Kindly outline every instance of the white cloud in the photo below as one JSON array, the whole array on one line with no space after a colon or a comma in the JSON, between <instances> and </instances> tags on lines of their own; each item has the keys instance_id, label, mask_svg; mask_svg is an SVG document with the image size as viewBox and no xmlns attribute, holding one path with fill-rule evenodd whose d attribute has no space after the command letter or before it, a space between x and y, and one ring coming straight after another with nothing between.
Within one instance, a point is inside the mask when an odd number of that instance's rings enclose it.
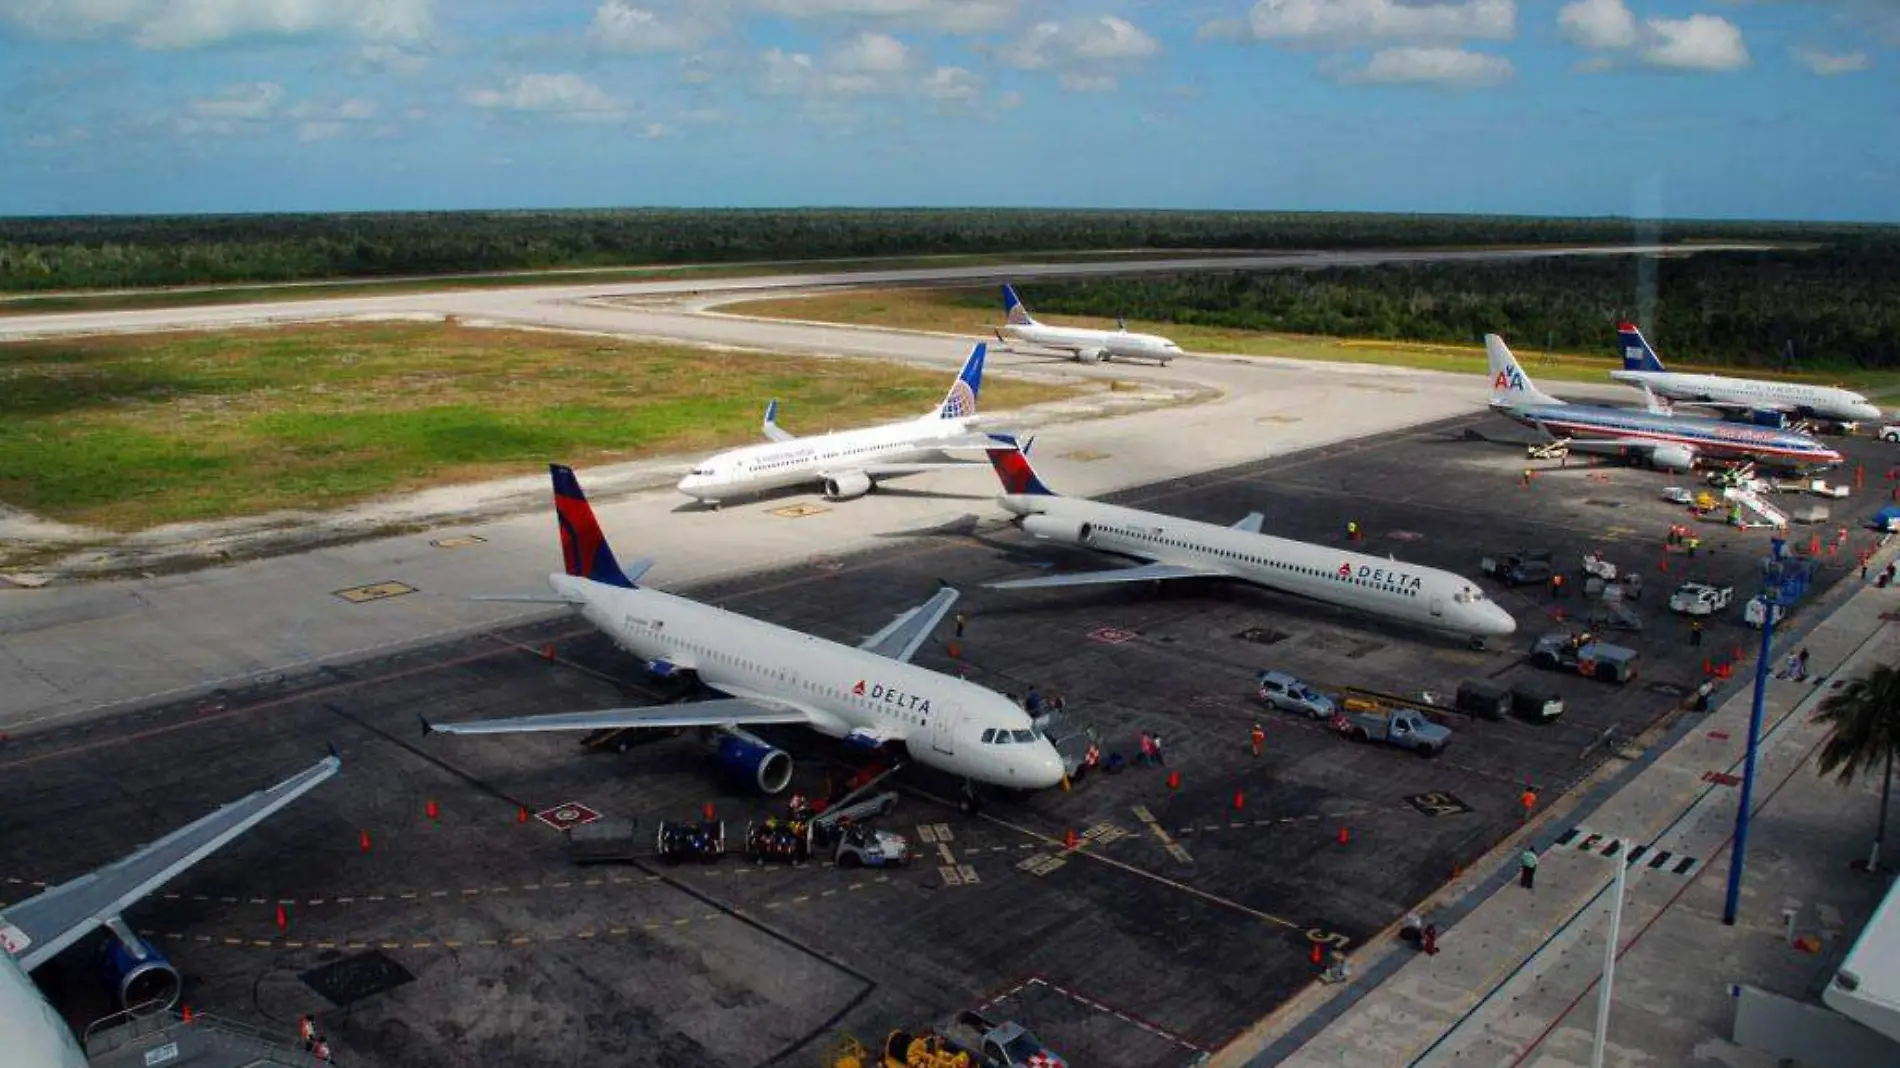
<instances>
[{"instance_id":1,"label":"white cloud","mask_svg":"<svg viewBox=\"0 0 1900 1068\"><path fill-rule=\"evenodd\" d=\"M1428 85L1459 89L1472 89L1498 85L1510 80L1514 74L1513 64L1505 57L1448 47L1427 47L1405 46L1380 50L1373 54L1364 68L1352 69L1336 67L1333 72L1341 81L1359 84L1402 85Z\"/></svg>"},{"instance_id":2,"label":"white cloud","mask_svg":"<svg viewBox=\"0 0 1900 1068\"><path fill-rule=\"evenodd\" d=\"M1019 107L1023 102L1023 95L1017 90L1007 90L1000 94L997 102L999 108L1007 110Z\"/></svg>"},{"instance_id":3,"label":"white cloud","mask_svg":"<svg viewBox=\"0 0 1900 1068\"><path fill-rule=\"evenodd\" d=\"M1246 31L1257 39L1345 47L1382 40L1441 41L1478 39L1507 40L1515 36L1516 0L1468 0L1462 3L1409 3L1398 0L1259 0L1250 12ZM1241 32L1230 24L1213 23L1203 27L1203 36L1222 36Z\"/></svg>"},{"instance_id":4,"label":"white cloud","mask_svg":"<svg viewBox=\"0 0 1900 1068\"><path fill-rule=\"evenodd\" d=\"M910 51L904 43L885 33L863 32L852 38L833 55L832 64L837 70L873 74L890 73L904 70L910 63Z\"/></svg>"},{"instance_id":5,"label":"white cloud","mask_svg":"<svg viewBox=\"0 0 1900 1068\"><path fill-rule=\"evenodd\" d=\"M348 36L373 41L411 41L425 38L432 29L431 0L0 0L0 22L10 23L31 35L60 38L126 37L141 48L156 50L193 48L241 38L272 37Z\"/></svg>"},{"instance_id":6,"label":"white cloud","mask_svg":"<svg viewBox=\"0 0 1900 1068\"><path fill-rule=\"evenodd\" d=\"M924 96L934 100L973 104L980 97L982 90L982 80L969 70L959 67L937 67L923 80L922 91Z\"/></svg>"},{"instance_id":7,"label":"white cloud","mask_svg":"<svg viewBox=\"0 0 1900 1068\"><path fill-rule=\"evenodd\" d=\"M581 121L619 121L627 117L631 107L576 74L533 73L509 79L502 88L469 90L463 96L473 106L490 110L553 114Z\"/></svg>"},{"instance_id":8,"label":"white cloud","mask_svg":"<svg viewBox=\"0 0 1900 1068\"><path fill-rule=\"evenodd\" d=\"M1795 48L1794 54L1798 62L1816 75L1830 76L1867 70L1871 65L1871 58L1865 51L1858 51L1840 54L1833 54L1810 48Z\"/></svg>"},{"instance_id":9,"label":"white cloud","mask_svg":"<svg viewBox=\"0 0 1900 1068\"><path fill-rule=\"evenodd\" d=\"M1649 65L1672 69L1712 72L1734 71L1747 66L1750 61L1739 27L1718 16L1696 14L1683 19L1650 18L1646 23L1647 39L1641 50L1641 59Z\"/></svg>"},{"instance_id":10,"label":"white cloud","mask_svg":"<svg viewBox=\"0 0 1900 1068\"><path fill-rule=\"evenodd\" d=\"M193 118L209 121L255 121L269 118L285 94L283 87L276 82L259 82L229 86L215 97L192 99L187 106L187 111Z\"/></svg>"},{"instance_id":11,"label":"white cloud","mask_svg":"<svg viewBox=\"0 0 1900 1068\"><path fill-rule=\"evenodd\" d=\"M640 53L691 51L726 32L731 26L730 13L724 0L656 0L667 7L663 10L635 6L625 0L608 0L597 9L587 33L589 41L610 51Z\"/></svg>"},{"instance_id":12,"label":"white cloud","mask_svg":"<svg viewBox=\"0 0 1900 1068\"><path fill-rule=\"evenodd\" d=\"M762 12L793 19L835 18L859 23L872 19L880 19L897 25L957 34L971 34L1001 29L1016 22L1023 0L749 0L752 6Z\"/></svg>"},{"instance_id":13,"label":"white cloud","mask_svg":"<svg viewBox=\"0 0 1900 1068\"><path fill-rule=\"evenodd\" d=\"M1560 30L1566 39L1582 47L1592 49L1624 49L1636 44L1638 32L1635 16L1622 0L1576 0L1560 9L1558 19Z\"/></svg>"},{"instance_id":14,"label":"white cloud","mask_svg":"<svg viewBox=\"0 0 1900 1068\"><path fill-rule=\"evenodd\" d=\"M55 149L72 147L90 140L92 132L85 126L69 126L59 131L36 134L27 138L25 142L26 147L34 149Z\"/></svg>"},{"instance_id":15,"label":"white cloud","mask_svg":"<svg viewBox=\"0 0 1900 1068\"><path fill-rule=\"evenodd\" d=\"M1091 18L1037 23L994 51L997 61L1017 69L1055 72L1062 87L1075 91L1107 91L1116 88L1118 75L1159 51L1158 42L1132 23L1116 16L1106 15Z\"/></svg>"},{"instance_id":16,"label":"white cloud","mask_svg":"<svg viewBox=\"0 0 1900 1068\"><path fill-rule=\"evenodd\" d=\"M643 136L649 139L659 139L670 135L671 129L663 123L648 123L643 132Z\"/></svg>"},{"instance_id":17,"label":"white cloud","mask_svg":"<svg viewBox=\"0 0 1900 1068\"><path fill-rule=\"evenodd\" d=\"M388 73L407 75L418 73L428 65L430 57L418 51L386 42L373 42L364 45L358 54L356 66L361 70L374 73Z\"/></svg>"},{"instance_id":18,"label":"white cloud","mask_svg":"<svg viewBox=\"0 0 1900 1068\"><path fill-rule=\"evenodd\" d=\"M338 121L310 121L299 124L297 131L298 140L306 143L340 136L348 125Z\"/></svg>"},{"instance_id":19,"label":"white cloud","mask_svg":"<svg viewBox=\"0 0 1900 1068\"><path fill-rule=\"evenodd\" d=\"M916 49L888 34L867 31L858 33L819 56L773 48L759 56L757 89L766 95L800 97L810 101L873 96L921 97L941 104L972 103L982 95L983 79L963 66L931 66Z\"/></svg>"}]
</instances>

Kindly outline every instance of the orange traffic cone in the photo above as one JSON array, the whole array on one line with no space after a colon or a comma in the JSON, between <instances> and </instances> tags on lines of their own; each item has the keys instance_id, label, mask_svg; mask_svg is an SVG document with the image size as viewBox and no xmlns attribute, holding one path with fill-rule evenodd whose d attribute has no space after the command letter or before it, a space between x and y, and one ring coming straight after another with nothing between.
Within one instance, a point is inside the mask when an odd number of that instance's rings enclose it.
<instances>
[{"instance_id":1,"label":"orange traffic cone","mask_svg":"<svg viewBox=\"0 0 1900 1068\"><path fill-rule=\"evenodd\" d=\"M1350 835L1349 828L1345 826L1341 826L1338 833L1338 843L1343 846L1349 844L1350 840Z\"/></svg>"},{"instance_id":2,"label":"orange traffic cone","mask_svg":"<svg viewBox=\"0 0 1900 1068\"><path fill-rule=\"evenodd\" d=\"M1244 792L1240 790L1236 790L1233 799L1233 806L1236 811L1244 809L1245 800L1244 797Z\"/></svg>"},{"instance_id":3,"label":"orange traffic cone","mask_svg":"<svg viewBox=\"0 0 1900 1068\"><path fill-rule=\"evenodd\" d=\"M1659 571L1666 574L1669 570L1669 564L1666 552L1659 558L1658 567Z\"/></svg>"},{"instance_id":4,"label":"orange traffic cone","mask_svg":"<svg viewBox=\"0 0 1900 1068\"><path fill-rule=\"evenodd\" d=\"M436 801L432 800L428 800L425 805L425 812L427 817L433 821L439 819L439 807Z\"/></svg>"},{"instance_id":5,"label":"orange traffic cone","mask_svg":"<svg viewBox=\"0 0 1900 1068\"><path fill-rule=\"evenodd\" d=\"M275 919L276 925L280 932L287 929L288 920L284 904L280 902L277 906Z\"/></svg>"},{"instance_id":6,"label":"orange traffic cone","mask_svg":"<svg viewBox=\"0 0 1900 1068\"><path fill-rule=\"evenodd\" d=\"M360 832L360 850L365 853L371 851L371 838L366 829Z\"/></svg>"},{"instance_id":7,"label":"orange traffic cone","mask_svg":"<svg viewBox=\"0 0 1900 1068\"><path fill-rule=\"evenodd\" d=\"M556 650L554 644L544 644L541 650L541 656L545 659L551 661L556 658Z\"/></svg>"},{"instance_id":8,"label":"orange traffic cone","mask_svg":"<svg viewBox=\"0 0 1900 1068\"><path fill-rule=\"evenodd\" d=\"M950 658L955 659L960 656L961 646L960 642L954 640L948 643L947 651Z\"/></svg>"},{"instance_id":9,"label":"orange traffic cone","mask_svg":"<svg viewBox=\"0 0 1900 1068\"><path fill-rule=\"evenodd\" d=\"M529 812L526 806L519 806L517 814L517 824L525 824L528 822Z\"/></svg>"},{"instance_id":10,"label":"orange traffic cone","mask_svg":"<svg viewBox=\"0 0 1900 1068\"><path fill-rule=\"evenodd\" d=\"M1705 657L1703 668L1704 676L1712 675L1716 672L1712 661L1710 658Z\"/></svg>"},{"instance_id":11,"label":"orange traffic cone","mask_svg":"<svg viewBox=\"0 0 1900 1068\"><path fill-rule=\"evenodd\" d=\"M183 1023L190 1024L194 1022L194 1015L192 1010L188 1004L181 1006L181 1019Z\"/></svg>"},{"instance_id":12,"label":"orange traffic cone","mask_svg":"<svg viewBox=\"0 0 1900 1068\"><path fill-rule=\"evenodd\" d=\"M1072 851L1078 847L1078 837L1073 827L1066 832L1064 840L1065 848Z\"/></svg>"},{"instance_id":13,"label":"orange traffic cone","mask_svg":"<svg viewBox=\"0 0 1900 1068\"><path fill-rule=\"evenodd\" d=\"M1309 958L1312 964L1317 965L1323 963L1323 958L1322 951L1318 943L1314 943L1311 947Z\"/></svg>"},{"instance_id":14,"label":"orange traffic cone","mask_svg":"<svg viewBox=\"0 0 1900 1068\"><path fill-rule=\"evenodd\" d=\"M1181 776L1179 771L1171 771L1167 783L1169 789L1174 790L1178 790L1181 782Z\"/></svg>"}]
</instances>

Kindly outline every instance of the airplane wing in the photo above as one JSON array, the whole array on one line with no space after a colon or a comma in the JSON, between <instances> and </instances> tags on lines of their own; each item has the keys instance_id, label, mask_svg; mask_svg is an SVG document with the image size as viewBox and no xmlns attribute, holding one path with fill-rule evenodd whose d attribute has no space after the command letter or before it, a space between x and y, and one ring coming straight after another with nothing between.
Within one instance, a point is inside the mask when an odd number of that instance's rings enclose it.
<instances>
[{"instance_id":1,"label":"airplane wing","mask_svg":"<svg viewBox=\"0 0 1900 1068\"><path fill-rule=\"evenodd\" d=\"M890 623L862 643L858 648L908 664L921 644L925 641L960 595L955 588L944 586L926 602L895 617Z\"/></svg>"},{"instance_id":2,"label":"airplane wing","mask_svg":"<svg viewBox=\"0 0 1900 1068\"><path fill-rule=\"evenodd\" d=\"M1602 455L1616 457L1638 456L1647 458L1657 448L1688 448L1688 446L1670 442L1661 442L1645 438L1589 439L1572 438L1566 440L1567 447L1574 453Z\"/></svg>"},{"instance_id":3,"label":"airplane wing","mask_svg":"<svg viewBox=\"0 0 1900 1068\"><path fill-rule=\"evenodd\" d=\"M944 462L874 463L852 468L819 472L821 478L831 478L843 474L857 472L873 477L884 477L935 470L987 467L987 461L950 461Z\"/></svg>"},{"instance_id":4,"label":"airplane wing","mask_svg":"<svg viewBox=\"0 0 1900 1068\"><path fill-rule=\"evenodd\" d=\"M796 706L755 697L718 699L682 704L572 712L449 723L433 723L423 718L424 733L488 734L578 730L709 727L773 724L811 724L812 716Z\"/></svg>"},{"instance_id":5,"label":"airplane wing","mask_svg":"<svg viewBox=\"0 0 1900 1068\"><path fill-rule=\"evenodd\" d=\"M1231 529L1257 534L1262 532L1265 517L1263 513L1257 512L1251 512L1232 525Z\"/></svg>"},{"instance_id":6,"label":"airplane wing","mask_svg":"<svg viewBox=\"0 0 1900 1068\"><path fill-rule=\"evenodd\" d=\"M1758 403L1751 403L1699 398L1697 399L1677 399L1673 403L1680 405L1714 409L1725 412L1738 413L1751 413L1757 411L1774 411L1784 413L1791 413L1798 410L1797 406L1765 400Z\"/></svg>"},{"instance_id":7,"label":"airplane wing","mask_svg":"<svg viewBox=\"0 0 1900 1068\"><path fill-rule=\"evenodd\" d=\"M1211 577L1227 577L1225 572L1213 569L1161 563L1152 563L1133 567L1090 572L1081 572L984 584L987 588L1009 589L1061 587Z\"/></svg>"},{"instance_id":8,"label":"airplane wing","mask_svg":"<svg viewBox=\"0 0 1900 1068\"><path fill-rule=\"evenodd\" d=\"M334 754L292 778L228 804L104 868L48 890L7 909L0 923L0 942L28 972L89 934L93 929L114 919L120 912L339 772L343 762Z\"/></svg>"}]
</instances>

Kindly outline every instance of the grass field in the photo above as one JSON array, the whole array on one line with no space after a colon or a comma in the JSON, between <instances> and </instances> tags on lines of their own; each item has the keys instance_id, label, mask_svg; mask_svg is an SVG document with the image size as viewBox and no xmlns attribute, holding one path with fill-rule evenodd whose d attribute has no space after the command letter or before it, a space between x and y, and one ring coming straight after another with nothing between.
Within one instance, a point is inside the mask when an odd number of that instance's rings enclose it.
<instances>
[{"instance_id":1,"label":"grass field","mask_svg":"<svg viewBox=\"0 0 1900 1068\"><path fill-rule=\"evenodd\" d=\"M905 289L843 292L812 297L754 300L722 305L716 310L730 314L947 332L974 336L991 336L1002 319L1000 300L992 287L977 289ZM1128 330L1164 334L1189 351L1384 365L1478 375L1488 372L1483 346L1266 333L1130 319ZM1513 346L1517 356L1536 379L1603 383L1607 372L1622 365L1613 356L1542 352L1530 345ZM1900 395L1900 372L1859 371L1840 374L1780 375L1752 369L1736 374L1847 386L1878 396ZM1037 320L1053 325L1113 328L1113 321L1038 313ZM1670 365L1672 370L1721 372L1721 368Z\"/></svg>"},{"instance_id":2,"label":"grass field","mask_svg":"<svg viewBox=\"0 0 1900 1068\"><path fill-rule=\"evenodd\" d=\"M778 396L793 432L862 424L924 411L940 399L952 374L864 361L719 353L692 348L543 333L460 328L452 324L322 326L234 332L99 337L0 345L0 502L59 520L129 532L168 522L253 515L284 508L329 509L377 495L443 483L531 473L552 459L581 464L754 442L763 402ZM1005 408L1070 395L1068 390L998 378L985 384L984 407Z\"/></svg>"}]
</instances>

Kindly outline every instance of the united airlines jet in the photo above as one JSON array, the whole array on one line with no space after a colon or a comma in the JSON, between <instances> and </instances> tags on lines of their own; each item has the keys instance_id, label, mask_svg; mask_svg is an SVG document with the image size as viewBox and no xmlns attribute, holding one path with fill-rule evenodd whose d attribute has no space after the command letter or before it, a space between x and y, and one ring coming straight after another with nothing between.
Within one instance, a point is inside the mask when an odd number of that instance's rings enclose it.
<instances>
[{"instance_id":1,"label":"united airlines jet","mask_svg":"<svg viewBox=\"0 0 1900 1068\"><path fill-rule=\"evenodd\" d=\"M1485 638L1513 634L1517 625L1509 612L1487 598L1475 583L1454 573L1262 533L1264 515L1253 512L1229 527L1054 494L1038 477L1027 456L1009 436L998 434L988 455L1006 491L1000 501L1027 533L1059 543L1147 561L1139 566L987 583L997 589L1045 588L1196 578L1230 579L1468 638L1475 648Z\"/></svg>"},{"instance_id":2,"label":"united airlines jet","mask_svg":"<svg viewBox=\"0 0 1900 1068\"><path fill-rule=\"evenodd\" d=\"M177 1001L182 987L179 973L161 952L132 931L119 916L122 911L339 772L342 762L335 754L283 782L223 806L110 865L12 905L0 917L0 1029L0 1064L22 1068L86 1068L87 1058L54 1007L44 999L28 974L103 926L109 934L99 969L121 1008L143 1015L169 1008ZM167 1059L161 1046L145 1054L144 1064L158 1064Z\"/></svg>"},{"instance_id":3,"label":"united airlines jet","mask_svg":"<svg viewBox=\"0 0 1900 1068\"><path fill-rule=\"evenodd\" d=\"M1863 395L1843 388L1797 383L1667 371L1637 326L1626 321L1617 327L1625 368L1609 373L1615 381L1648 387L1656 394L1681 403L1711 407L1746 417L1760 411L1851 423L1881 419L1883 412Z\"/></svg>"},{"instance_id":4,"label":"united airlines jet","mask_svg":"<svg viewBox=\"0 0 1900 1068\"><path fill-rule=\"evenodd\" d=\"M784 791L793 774L792 758L745 728L764 724L796 724L868 749L901 748L915 762L979 783L1026 790L1055 786L1064 776L1063 760L1021 707L1002 694L910 663L913 656L959 596L947 586L854 648L637 585L652 561L643 560L622 571L571 468L551 466L565 571L548 577L554 594L489 598L567 603L660 676L686 672L725 697L690 703L436 724L424 721L425 732L468 734L647 728L699 728L725 771L768 795Z\"/></svg>"},{"instance_id":5,"label":"united airlines jet","mask_svg":"<svg viewBox=\"0 0 1900 1068\"><path fill-rule=\"evenodd\" d=\"M1491 378L1491 408L1578 452L1622 456L1663 470L1688 471L1702 458L1754 462L1798 470L1837 466L1843 461L1840 453L1804 433L1751 426L1719 420L1616 407L1565 403L1538 390L1500 337L1490 333L1485 337Z\"/></svg>"},{"instance_id":6,"label":"united airlines jet","mask_svg":"<svg viewBox=\"0 0 1900 1068\"><path fill-rule=\"evenodd\" d=\"M848 500L870 493L880 479L940 469L975 466L981 461L942 461L947 451L985 448L988 439L969 430L977 410L987 346L976 344L940 405L921 417L868 428L799 438L778 427L776 399L767 406L762 430L770 442L723 452L697 464L677 485L682 493L716 507L723 499L817 482L829 500Z\"/></svg>"},{"instance_id":7,"label":"united airlines jet","mask_svg":"<svg viewBox=\"0 0 1900 1068\"><path fill-rule=\"evenodd\" d=\"M1034 319L1013 288L1005 283L1003 290L1006 317L1005 324L998 332L998 339L1011 338L1041 347L1070 352L1080 363L1094 363L1116 358L1154 359L1164 366L1182 351L1172 340L1155 335L1128 332L1124 323L1117 331L1052 326L1043 324Z\"/></svg>"}]
</instances>

